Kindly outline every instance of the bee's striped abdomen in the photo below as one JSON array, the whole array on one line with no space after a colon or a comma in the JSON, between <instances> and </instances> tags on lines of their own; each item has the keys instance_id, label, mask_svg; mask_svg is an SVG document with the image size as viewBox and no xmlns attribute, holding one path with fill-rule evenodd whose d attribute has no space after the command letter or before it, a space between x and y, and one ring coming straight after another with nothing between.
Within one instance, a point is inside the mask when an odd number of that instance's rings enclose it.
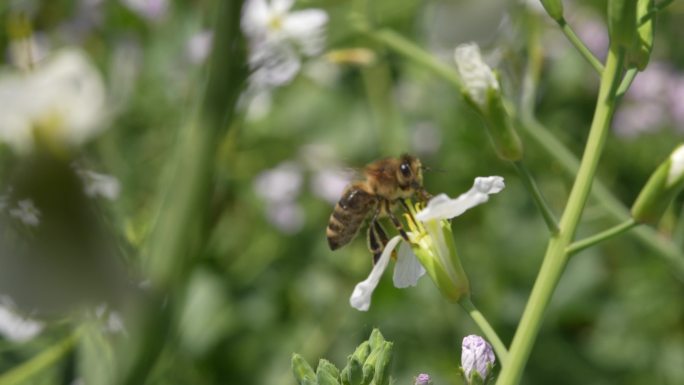
<instances>
[{"instance_id":1,"label":"bee's striped abdomen","mask_svg":"<svg viewBox=\"0 0 684 385\"><path fill-rule=\"evenodd\" d=\"M364 220L373 209L374 211L378 198L362 189L362 185L358 183L348 187L335 207L329 221L326 231L328 242L331 250L335 250L349 243L356 235Z\"/></svg>"}]
</instances>

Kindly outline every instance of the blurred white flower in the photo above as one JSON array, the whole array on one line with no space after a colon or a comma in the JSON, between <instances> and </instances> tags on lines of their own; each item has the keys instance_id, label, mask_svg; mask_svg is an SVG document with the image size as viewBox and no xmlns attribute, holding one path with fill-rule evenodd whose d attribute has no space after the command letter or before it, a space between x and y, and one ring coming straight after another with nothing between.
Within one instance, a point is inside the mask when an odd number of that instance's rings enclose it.
<instances>
[{"instance_id":1,"label":"blurred white flower","mask_svg":"<svg viewBox=\"0 0 684 385\"><path fill-rule=\"evenodd\" d=\"M295 0L248 0L244 6L241 21L241 27L249 42L250 49L249 62L253 72L249 82L258 87L268 87L286 84L298 73L301 66L299 53L310 57L318 54L324 49L324 29L329 17L324 11L317 9L310 9L295 11L290 11Z\"/></svg>"},{"instance_id":2,"label":"blurred white flower","mask_svg":"<svg viewBox=\"0 0 684 385\"><path fill-rule=\"evenodd\" d=\"M254 184L254 188L257 194L268 202L277 203L294 200L300 192L303 179L302 170L296 163L287 161L282 163L271 169L261 172L255 179Z\"/></svg>"},{"instance_id":3,"label":"blurred white flower","mask_svg":"<svg viewBox=\"0 0 684 385\"><path fill-rule=\"evenodd\" d=\"M118 198L121 189L120 184L117 178L110 175L93 172L93 171L77 169L76 172L82 180L84 184L84 190L87 196L94 198L99 196L110 200L114 200Z\"/></svg>"},{"instance_id":4,"label":"blurred white flower","mask_svg":"<svg viewBox=\"0 0 684 385\"><path fill-rule=\"evenodd\" d=\"M424 156L436 153L439 149L442 142L441 137L441 132L432 122L426 121L419 122L414 125L411 130L411 145L414 153Z\"/></svg>"},{"instance_id":5,"label":"blurred white flower","mask_svg":"<svg viewBox=\"0 0 684 385\"><path fill-rule=\"evenodd\" d=\"M266 201L266 206L265 210L266 216L270 223L284 233L291 234L298 232L302 228L305 218L304 209L295 201L300 192L303 181L302 168L295 163L287 161L280 164L274 168L264 171L257 176L253 184L256 194Z\"/></svg>"},{"instance_id":6,"label":"blurred white flower","mask_svg":"<svg viewBox=\"0 0 684 385\"><path fill-rule=\"evenodd\" d=\"M299 232L303 226L305 221L305 214L303 209L297 202L280 202L282 203L268 204L266 208L266 216L270 223L282 232L288 234L293 234Z\"/></svg>"},{"instance_id":7,"label":"blurred white flower","mask_svg":"<svg viewBox=\"0 0 684 385\"><path fill-rule=\"evenodd\" d=\"M186 55L192 64L200 64L205 61L211 51L213 39L213 31L209 30L204 30L192 35L186 44Z\"/></svg>"},{"instance_id":8,"label":"blurred white flower","mask_svg":"<svg viewBox=\"0 0 684 385\"><path fill-rule=\"evenodd\" d=\"M7 302L11 302L4 296L0 302L0 335L12 342L25 342L32 339L42 331L44 326L42 322L22 317L14 313Z\"/></svg>"},{"instance_id":9,"label":"blurred white flower","mask_svg":"<svg viewBox=\"0 0 684 385\"><path fill-rule=\"evenodd\" d=\"M490 89L495 90L499 90L499 84L492 70L483 60L478 45L473 43L459 45L455 50L454 57L459 75L463 83L464 90L476 104L482 107L486 106L487 100L487 93Z\"/></svg>"},{"instance_id":10,"label":"blurred white flower","mask_svg":"<svg viewBox=\"0 0 684 385\"><path fill-rule=\"evenodd\" d=\"M17 202L17 207L10 209L9 214L13 217L19 220L26 225L35 227L39 225L40 221L41 212L35 205L31 199L25 199Z\"/></svg>"},{"instance_id":11,"label":"blurred white flower","mask_svg":"<svg viewBox=\"0 0 684 385\"><path fill-rule=\"evenodd\" d=\"M169 2L168 0L121 0L124 5L143 18L152 21L158 21L165 17L168 10Z\"/></svg>"},{"instance_id":12,"label":"blurred white flower","mask_svg":"<svg viewBox=\"0 0 684 385\"><path fill-rule=\"evenodd\" d=\"M102 123L105 98L105 88L99 72L82 52L74 49L65 49L60 51L38 64L30 74L14 73L4 73L0 75L0 141L7 142L17 153L26 153L33 149L36 128L41 128L40 134L47 135L50 140L68 145L80 145L98 133Z\"/></svg>"},{"instance_id":13,"label":"blurred white flower","mask_svg":"<svg viewBox=\"0 0 684 385\"><path fill-rule=\"evenodd\" d=\"M490 194L496 194L504 188L503 178L497 176L476 178L472 188L467 192L454 199L448 198L445 194L441 194L430 200L426 208L415 215L415 219L423 224L416 226L409 222L412 231L407 232L411 244L404 242L401 236L396 236L390 239L367 279L357 284L350 298L350 305L360 311L365 311L369 309L373 292L387 267L390 257L398 245L399 248L393 276L394 287L403 288L416 285L419 278L425 274L427 269L432 269L431 276L438 269L440 274L446 274L452 281L452 286L447 290L455 290L453 294L458 295L463 294L459 291L467 288L467 280L460 266L456 266L451 262L458 257L449 253L456 252L447 244L440 221L453 218L462 214L469 209L488 201ZM419 251L422 257L415 256Z\"/></svg>"}]
</instances>

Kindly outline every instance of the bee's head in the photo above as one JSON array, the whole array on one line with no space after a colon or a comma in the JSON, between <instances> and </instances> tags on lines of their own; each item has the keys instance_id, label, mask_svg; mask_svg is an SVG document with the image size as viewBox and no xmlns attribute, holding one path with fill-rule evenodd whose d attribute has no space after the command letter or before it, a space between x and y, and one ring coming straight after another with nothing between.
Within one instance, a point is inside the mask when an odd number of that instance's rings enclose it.
<instances>
[{"instance_id":1,"label":"bee's head","mask_svg":"<svg viewBox=\"0 0 684 385\"><path fill-rule=\"evenodd\" d=\"M414 190L421 189L423 182L421 161L414 156L405 154L400 157L400 163L397 172L397 178L399 185L409 187Z\"/></svg>"}]
</instances>

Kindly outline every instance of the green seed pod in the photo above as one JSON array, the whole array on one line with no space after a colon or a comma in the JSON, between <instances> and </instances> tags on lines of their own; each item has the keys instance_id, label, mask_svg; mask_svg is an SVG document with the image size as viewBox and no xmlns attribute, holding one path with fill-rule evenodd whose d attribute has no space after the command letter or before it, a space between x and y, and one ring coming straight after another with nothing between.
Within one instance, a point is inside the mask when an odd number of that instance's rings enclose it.
<instances>
[{"instance_id":1,"label":"green seed pod","mask_svg":"<svg viewBox=\"0 0 684 385\"><path fill-rule=\"evenodd\" d=\"M667 160L660 165L651 176L637 198L631 210L632 216L638 223L644 223L657 224L660 220L670 204L684 187L684 145L680 145L670 156Z\"/></svg>"},{"instance_id":2,"label":"green seed pod","mask_svg":"<svg viewBox=\"0 0 684 385\"><path fill-rule=\"evenodd\" d=\"M543 6L550 17L559 22L563 20L563 5L561 0L540 0Z\"/></svg>"},{"instance_id":3,"label":"green seed pod","mask_svg":"<svg viewBox=\"0 0 684 385\"><path fill-rule=\"evenodd\" d=\"M385 342L378 355L375 367L374 384L377 385L388 385L390 380L389 369L391 364L392 358L393 343L389 342Z\"/></svg>"},{"instance_id":4,"label":"green seed pod","mask_svg":"<svg viewBox=\"0 0 684 385\"><path fill-rule=\"evenodd\" d=\"M328 361L324 359L320 359L317 369L316 373L316 377L318 385L340 385L340 374L338 369L333 364Z\"/></svg>"},{"instance_id":5,"label":"green seed pod","mask_svg":"<svg viewBox=\"0 0 684 385\"><path fill-rule=\"evenodd\" d=\"M291 364L292 370L295 378L299 385L314 385L317 383L316 376L312 368L300 354L294 353L292 357Z\"/></svg>"},{"instance_id":6,"label":"green seed pod","mask_svg":"<svg viewBox=\"0 0 684 385\"><path fill-rule=\"evenodd\" d=\"M627 59L629 63L641 71L645 69L649 61L653 45L654 37L655 14L649 15L653 5L653 0L637 0L636 20L637 24L637 35L632 48L628 52Z\"/></svg>"},{"instance_id":7,"label":"green seed pod","mask_svg":"<svg viewBox=\"0 0 684 385\"><path fill-rule=\"evenodd\" d=\"M632 47L636 37L637 24L636 11L637 0L608 0L608 27L611 40L611 44L615 44L624 48L629 49Z\"/></svg>"}]
</instances>

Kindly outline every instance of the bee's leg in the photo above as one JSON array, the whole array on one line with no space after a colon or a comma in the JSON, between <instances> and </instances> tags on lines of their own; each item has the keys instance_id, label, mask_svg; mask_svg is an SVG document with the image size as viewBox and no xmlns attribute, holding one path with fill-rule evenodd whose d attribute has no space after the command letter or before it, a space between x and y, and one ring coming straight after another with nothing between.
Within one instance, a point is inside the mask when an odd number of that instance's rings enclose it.
<instances>
[{"instance_id":1,"label":"bee's leg","mask_svg":"<svg viewBox=\"0 0 684 385\"><path fill-rule=\"evenodd\" d=\"M368 249L372 253L373 259L373 266L380 257L382 252L383 246L381 245L372 223L370 223L367 232Z\"/></svg>"},{"instance_id":2,"label":"bee's leg","mask_svg":"<svg viewBox=\"0 0 684 385\"><path fill-rule=\"evenodd\" d=\"M386 211L393 224L400 234L405 241L409 242L409 240L408 236L403 228L402 224L399 220L394 214L391 209L391 205L390 201L386 200L384 200L385 208Z\"/></svg>"}]
</instances>

